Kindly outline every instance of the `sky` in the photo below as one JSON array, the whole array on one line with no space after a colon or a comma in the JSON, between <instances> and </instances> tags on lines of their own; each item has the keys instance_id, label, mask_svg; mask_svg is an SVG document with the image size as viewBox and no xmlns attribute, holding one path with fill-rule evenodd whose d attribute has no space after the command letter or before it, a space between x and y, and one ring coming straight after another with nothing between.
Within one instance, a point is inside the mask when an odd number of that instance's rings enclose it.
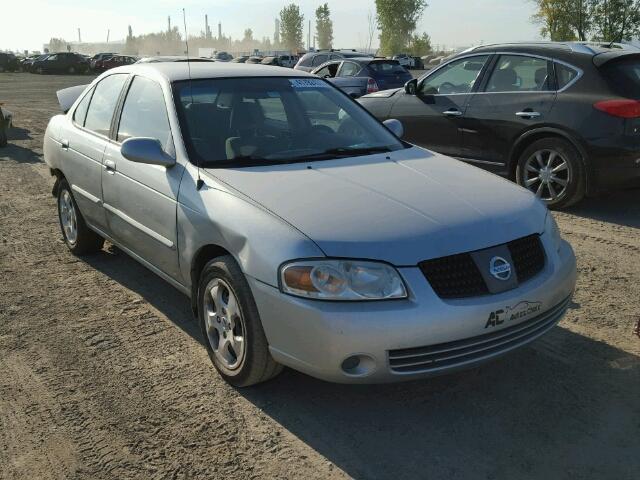
<instances>
[{"instance_id":1,"label":"sky","mask_svg":"<svg viewBox=\"0 0 640 480\"><path fill-rule=\"evenodd\" d=\"M255 38L272 37L274 32L274 20L283 6L290 3L297 3L305 17L305 40L309 20L313 23L315 8L326 1L329 5L334 25L334 48L359 48L366 44L369 12L375 13L375 0L184 0L180 1L166 0L54 0L3 0L0 34L0 50L41 50L43 44L53 37L63 38L68 41L77 41L79 27L84 42L106 41L108 29L112 40L125 39L128 25L132 26L134 34L148 33L166 28L167 16L171 16L172 24L182 26L182 8L186 9L187 30L192 35L204 30L204 15L208 13L210 26L215 35L219 21L225 35L240 39L245 28L252 28ZM529 0L428 0L429 4L418 24L417 33L427 32L431 36L432 44L459 47L485 43L539 39L539 28L530 21L534 4Z\"/></svg>"}]
</instances>

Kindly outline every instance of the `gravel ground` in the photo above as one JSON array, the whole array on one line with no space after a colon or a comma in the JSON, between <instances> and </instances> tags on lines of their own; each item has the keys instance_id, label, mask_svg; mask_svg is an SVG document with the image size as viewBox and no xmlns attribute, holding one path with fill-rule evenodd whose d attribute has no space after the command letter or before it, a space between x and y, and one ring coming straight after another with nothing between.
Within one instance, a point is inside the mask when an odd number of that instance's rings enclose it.
<instances>
[{"instance_id":1,"label":"gravel ground","mask_svg":"<svg viewBox=\"0 0 640 480\"><path fill-rule=\"evenodd\" d=\"M399 478L496 479L637 479L640 471L640 340L632 334L640 300L640 192L635 191L589 200L573 210L555 215L564 234L577 251L580 275L574 303L560 326L531 346L476 370L420 382L380 386L344 386L325 383L289 370L268 384L237 391L220 380L210 365L186 298L109 244L99 254L81 259L70 256L61 240L49 176L42 159L42 137L49 117L57 112L56 89L87 82L90 78L0 73L0 99L16 114L8 148L0 149L0 447L0 479L81 479L320 478L395 479Z\"/></svg>"}]
</instances>

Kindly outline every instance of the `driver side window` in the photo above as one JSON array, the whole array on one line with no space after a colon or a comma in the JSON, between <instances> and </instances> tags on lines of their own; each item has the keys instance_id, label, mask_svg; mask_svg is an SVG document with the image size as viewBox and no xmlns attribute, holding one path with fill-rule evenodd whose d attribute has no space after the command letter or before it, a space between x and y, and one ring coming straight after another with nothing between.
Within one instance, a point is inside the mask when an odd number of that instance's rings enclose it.
<instances>
[{"instance_id":1,"label":"driver side window","mask_svg":"<svg viewBox=\"0 0 640 480\"><path fill-rule=\"evenodd\" d=\"M470 93L481 71L490 56L484 55L465 58L451 62L423 80L419 88L419 93L423 95L451 94L456 93Z\"/></svg>"}]
</instances>

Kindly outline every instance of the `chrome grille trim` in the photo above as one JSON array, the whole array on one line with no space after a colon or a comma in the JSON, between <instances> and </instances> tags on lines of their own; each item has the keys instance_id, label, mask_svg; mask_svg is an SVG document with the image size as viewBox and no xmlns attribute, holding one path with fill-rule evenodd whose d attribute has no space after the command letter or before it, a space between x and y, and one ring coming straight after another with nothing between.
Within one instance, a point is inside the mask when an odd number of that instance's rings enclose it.
<instances>
[{"instance_id":1,"label":"chrome grille trim","mask_svg":"<svg viewBox=\"0 0 640 480\"><path fill-rule=\"evenodd\" d=\"M530 342L547 332L561 319L568 307L571 297L567 297L562 302L543 313L527 321L493 332L461 340L428 346L394 350L388 352L389 366L392 372L400 374L427 373L465 365L500 355Z\"/></svg>"}]
</instances>

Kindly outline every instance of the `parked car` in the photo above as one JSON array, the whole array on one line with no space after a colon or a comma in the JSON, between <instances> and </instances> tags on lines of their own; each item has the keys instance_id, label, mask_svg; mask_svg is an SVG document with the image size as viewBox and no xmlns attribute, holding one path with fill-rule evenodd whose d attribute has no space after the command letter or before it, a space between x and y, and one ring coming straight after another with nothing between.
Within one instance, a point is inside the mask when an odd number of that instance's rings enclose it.
<instances>
[{"instance_id":1,"label":"parked car","mask_svg":"<svg viewBox=\"0 0 640 480\"><path fill-rule=\"evenodd\" d=\"M95 68L97 62L110 57L111 57L118 54L114 52L104 52L96 54L89 58L89 65L91 69Z\"/></svg>"},{"instance_id":2,"label":"parked car","mask_svg":"<svg viewBox=\"0 0 640 480\"><path fill-rule=\"evenodd\" d=\"M363 57L371 57L371 55L354 50L321 50L319 51L307 53L301 57L295 65L294 69L309 72L330 60L335 60L339 59Z\"/></svg>"},{"instance_id":3,"label":"parked car","mask_svg":"<svg viewBox=\"0 0 640 480\"><path fill-rule=\"evenodd\" d=\"M108 70L114 68L125 65L129 65L137 62L138 59L136 57L124 55L115 55L111 57L106 57L101 60L96 61L93 71L98 72L103 72Z\"/></svg>"},{"instance_id":4,"label":"parked car","mask_svg":"<svg viewBox=\"0 0 640 480\"><path fill-rule=\"evenodd\" d=\"M137 64L146 63L154 63L177 62L187 62L187 61L192 63L197 62L204 62L211 63L215 61L210 58L195 57L179 56L153 56L151 57L144 57L136 61Z\"/></svg>"},{"instance_id":5,"label":"parked car","mask_svg":"<svg viewBox=\"0 0 640 480\"><path fill-rule=\"evenodd\" d=\"M556 208L567 207L598 191L640 184L640 78L640 50L633 48L610 48L579 43L539 43L483 46L464 52L418 79L408 82L404 89L389 90L361 98L360 102L381 120L397 118L404 122L407 141L458 158L512 179Z\"/></svg>"},{"instance_id":6,"label":"parked car","mask_svg":"<svg viewBox=\"0 0 640 480\"><path fill-rule=\"evenodd\" d=\"M334 60L326 63L311 72L328 80L351 96L355 98L384 89L403 87L405 83L413 78L411 74L395 60L361 57L358 57L346 60Z\"/></svg>"},{"instance_id":7,"label":"parked car","mask_svg":"<svg viewBox=\"0 0 640 480\"><path fill-rule=\"evenodd\" d=\"M263 65L280 66L279 59L280 58L272 56L268 56L264 58L263 58L261 62L259 62Z\"/></svg>"},{"instance_id":8,"label":"parked car","mask_svg":"<svg viewBox=\"0 0 640 480\"><path fill-rule=\"evenodd\" d=\"M239 56L234 58L230 61L233 63L244 63L251 57L247 56Z\"/></svg>"},{"instance_id":9,"label":"parked car","mask_svg":"<svg viewBox=\"0 0 640 480\"><path fill-rule=\"evenodd\" d=\"M17 58L13 53L8 53L0 52L0 72L6 72L4 71L13 72L20 70L20 63Z\"/></svg>"},{"instance_id":10,"label":"parked car","mask_svg":"<svg viewBox=\"0 0 640 480\"><path fill-rule=\"evenodd\" d=\"M35 61L44 59L50 54L35 54L25 57L20 64L22 72L23 71L32 71L32 66Z\"/></svg>"},{"instance_id":11,"label":"parked car","mask_svg":"<svg viewBox=\"0 0 640 480\"><path fill-rule=\"evenodd\" d=\"M227 62L232 61L234 57L230 54L228 52L222 51L218 52L214 55L213 59L218 62Z\"/></svg>"},{"instance_id":12,"label":"parked car","mask_svg":"<svg viewBox=\"0 0 640 480\"><path fill-rule=\"evenodd\" d=\"M297 56L292 55L288 55L282 54L284 55L279 55L278 58L279 65L285 67L289 68L293 68L296 64L298 60Z\"/></svg>"},{"instance_id":13,"label":"parked car","mask_svg":"<svg viewBox=\"0 0 640 480\"><path fill-rule=\"evenodd\" d=\"M570 303L576 280L576 262L570 245L562 240L552 215L533 194L494 175L400 141L403 126L394 119L382 124L324 79L289 69L216 63L130 65L102 74L73 101L67 89L57 94L67 114L52 117L44 136L44 158L54 176L61 233L70 251L78 255L100 250L105 238L190 297L211 360L224 379L237 386L251 385L275 376L286 365L326 380L357 383L406 380L467 368L523 346L547 332L560 320Z\"/></svg>"},{"instance_id":14,"label":"parked car","mask_svg":"<svg viewBox=\"0 0 640 480\"><path fill-rule=\"evenodd\" d=\"M415 59L411 56L405 53L401 53L403 54L398 54L393 56L391 59L396 60L400 63L399 64L408 69L414 68L415 66Z\"/></svg>"},{"instance_id":15,"label":"parked car","mask_svg":"<svg viewBox=\"0 0 640 480\"><path fill-rule=\"evenodd\" d=\"M264 57L258 56L250 56L245 62L245 63L250 64L259 64L263 61Z\"/></svg>"},{"instance_id":16,"label":"parked car","mask_svg":"<svg viewBox=\"0 0 640 480\"><path fill-rule=\"evenodd\" d=\"M39 74L54 73L58 73L81 74L86 73L89 69L89 63L86 58L79 54L71 52L60 52L47 55L45 58L34 61L31 67L31 71Z\"/></svg>"}]
</instances>

